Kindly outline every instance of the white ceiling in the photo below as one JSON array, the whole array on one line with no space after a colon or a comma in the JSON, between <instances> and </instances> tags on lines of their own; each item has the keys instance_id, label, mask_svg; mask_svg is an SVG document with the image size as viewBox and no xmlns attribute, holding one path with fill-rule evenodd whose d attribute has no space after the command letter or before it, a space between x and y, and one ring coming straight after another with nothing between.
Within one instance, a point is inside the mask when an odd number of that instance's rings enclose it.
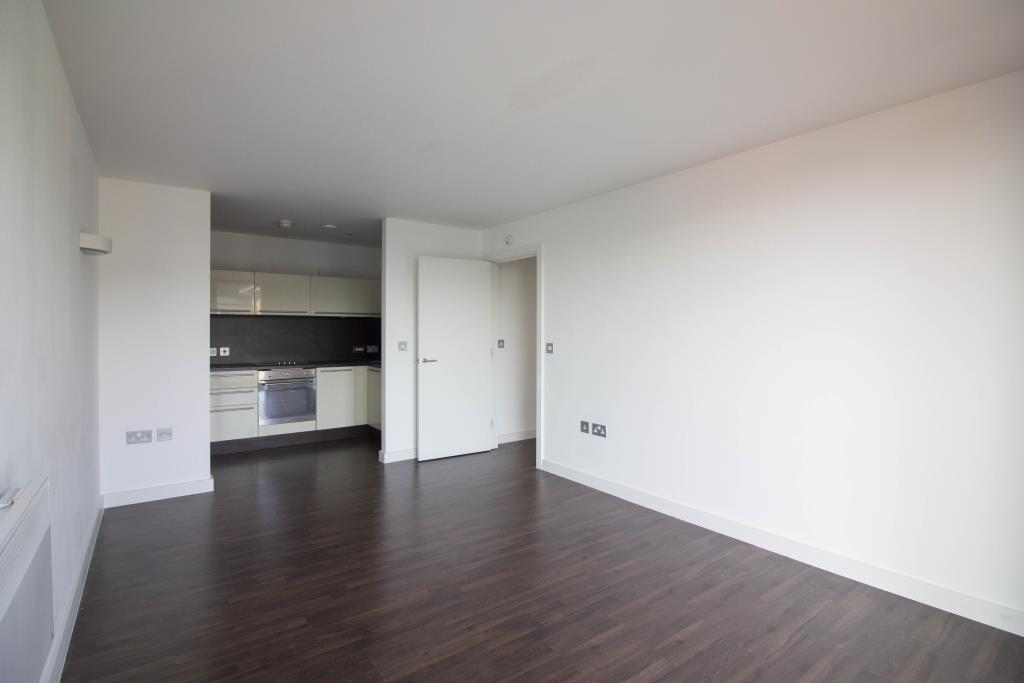
<instances>
[{"instance_id":1,"label":"white ceiling","mask_svg":"<svg viewBox=\"0 0 1024 683\"><path fill-rule=\"evenodd\" d=\"M45 0L71 85L103 175L213 190L215 228L269 234L276 217L292 218L299 234L342 241L378 242L380 217L390 215L469 226L488 227L734 152L1024 67L1024 3L1019 0L704 0L513 0L288 0ZM317 227L327 221L343 228L331 236Z\"/></svg>"}]
</instances>

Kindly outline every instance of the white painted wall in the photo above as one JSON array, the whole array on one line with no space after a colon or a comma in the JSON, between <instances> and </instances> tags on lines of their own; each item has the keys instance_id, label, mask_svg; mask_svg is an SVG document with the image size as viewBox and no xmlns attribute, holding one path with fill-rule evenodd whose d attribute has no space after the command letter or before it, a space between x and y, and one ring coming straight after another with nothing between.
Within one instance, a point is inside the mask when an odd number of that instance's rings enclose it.
<instances>
[{"instance_id":1,"label":"white painted wall","mask_svg":"<svg viewBox=\"0 0 1024 683\"><path fill-rule=\"evenodd\" d=\"M125 492L182 484L189 491L211 487L209 450L208 375L210 234L210 192L103 178L99 182L99 230L113 239L113 252L101 260L99 275L99 341L101 488L108 505L145 499ZM154 429L154 443L126 446L126 430ZM166 426L173 427L173 441L155 442L155 429ZM155 497L173 496L173 489L159 489Z\"/></svg>"},{"instance_id":2,"label":"white painted wall","mask_svg":"<svg viewBox=\"0 0 1024 683\"><path fill-rule=\"evenodd\" d=\"M536 257L499 263L497 281L497 336L505 342L504 348L495 348L496 387L496 407L495 424L499 442L514 441L532 437L535 431L536 413L536 354L537 348L536 325Z\"/></svg>"},{"instance_id":3,"label":"white painted wall","mask_svg":"<svg viewBox=\"0 0 1024 683\"><path fill-rule=\"evenodd\" d=\"M432 256L462 258L481 258L483 235L482 231L390 218L384 220L384 258L383 363L384 401L382 457L385 461L415 458L416 432L416 270L418 256ZM408 342L408 351L398 351L399 340Z\"/></svg>"},{"instance_id":4,"label":"white painted wall","mask_svg":"<svg viewBox=\"0 0 1024 683\"><path fill-rule=\"evenodd\" d=\"M545 361L546 467L903 594L1021 633L1024 629L1024 353L1024 72L1018 72L703 165L489 230L485 253L502 254L504 235L513 234L516 245L542 244L545 333L556 349ZM608 424L607 440L578 433L580 418Z\"/></svg>"},{"instance_id":5,"label":"white painted wall","mask_svg":"<svg viewBox=\"0 0 1024 683\"><path fill-rule=\"evenodd\" d=\"M377 279L381 277L381 249L377 248L295 239L243 234L219 231L212 231L210 236L211 264L214 269L241 270Z\"/></svg>"},{"instance_id":6,"label":"white painted wall","mask_svg":"<svg viewBox=\"0 0 1024 683\"><path fill-rule=\"evenodd\" d=\"M82 255L78 247L79 230L96 232L96 170L90 147L67 84L43 7L37 0L11 0L0 3L0 207L4 247L0 252L0 306L4 312L0 354L4 361L3 390L0 394L0 490L49 477L55 630L57 637L49 667L75 608L75 592L87 563L92 534L100 518L99 469L97 438L97 258Z\"/></svg>"}]
</instances>

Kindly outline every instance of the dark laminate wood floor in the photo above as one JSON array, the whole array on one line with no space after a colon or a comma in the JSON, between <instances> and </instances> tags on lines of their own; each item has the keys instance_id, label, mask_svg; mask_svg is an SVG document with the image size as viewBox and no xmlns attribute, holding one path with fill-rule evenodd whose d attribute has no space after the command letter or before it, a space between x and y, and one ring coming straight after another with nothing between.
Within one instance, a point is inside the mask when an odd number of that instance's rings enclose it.
<instances>
[{"instance_id":1,"label":"dark laminate wood floor","mask_svg":"<svg viewBox=\"0 0 1024 683\"><path fill-rule=\"evenodd\" d=\"M533 442L505 446L498 452L426 463L377 464L375 442L363 440L220 458L215 465L216 492L106 511L65 671L65 680L181 681L200 680L580 680L809 681L970 680L1024 680L1024 639L879 591L639 507L533 469Z\"/></svg>"}]
</instances>

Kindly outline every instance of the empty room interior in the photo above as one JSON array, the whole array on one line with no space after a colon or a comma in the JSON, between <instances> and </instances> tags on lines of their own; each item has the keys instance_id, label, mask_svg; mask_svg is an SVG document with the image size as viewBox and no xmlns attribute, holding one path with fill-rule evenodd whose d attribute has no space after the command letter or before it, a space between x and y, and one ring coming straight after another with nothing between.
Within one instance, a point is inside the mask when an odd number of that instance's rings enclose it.
<instances>
[{"instance_id":1,"label":"empty room interior","mask_svg":"<svg viewBox=\"0 0 1024 683\"><path fill-rule=\"evenodd\" d=\"M1024 1L998 0L481 2L477 0L0 0L0 184L4 374L0 426L0 683L115 681L1024 681Z\"/></svg>"}]
</instances>

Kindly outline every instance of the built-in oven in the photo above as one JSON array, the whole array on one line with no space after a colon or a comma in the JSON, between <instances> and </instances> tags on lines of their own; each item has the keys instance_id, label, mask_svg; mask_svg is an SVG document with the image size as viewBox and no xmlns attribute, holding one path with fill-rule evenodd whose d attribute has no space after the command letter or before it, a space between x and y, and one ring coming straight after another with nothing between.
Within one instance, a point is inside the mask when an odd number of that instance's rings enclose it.
<instances>
[{"instance_id":1,"label":"built-in oven","mask_svg":"<svg viewBox=\"0 0 1024 683\"><path fill-rule=\"evenodd\" d=\"M316 420L316 370L312 368L281 368L283 369L261 370L258 374L258 402L260 426Z\"/></svg>"}]
</instances>

